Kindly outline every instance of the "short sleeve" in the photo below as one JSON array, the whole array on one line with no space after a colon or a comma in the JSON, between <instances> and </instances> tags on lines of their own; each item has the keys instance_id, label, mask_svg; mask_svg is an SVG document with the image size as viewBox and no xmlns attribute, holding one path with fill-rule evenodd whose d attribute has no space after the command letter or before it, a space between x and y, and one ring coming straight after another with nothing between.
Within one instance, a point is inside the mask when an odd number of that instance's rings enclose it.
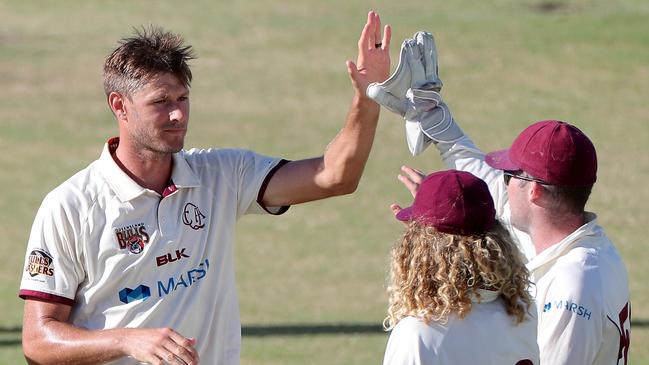
<instances>
[{"instance_id":1,"label":"short sleeve","mask_svg":"<svg viewBox=\"0 0 649 365\"><path fill-rule=\"evenodd\" d=\"M266 187L275 172L287 161L280 159L262 155L256 153L251 151L244 151L239 168L239 196L238 215L247 214L261 214L265 213L276 214L283 214L289 207L265 207L261 202Z\"/></svg>"},{"instance_id":2,"label":"short sleeve","mask_svg":"<svg viewBox=\"0 0 649 365\"><path fill-rule=\"evenodd\" d=\"M282 159L263 155L244 149L237 149L225 148L223 149L193 149L183 152L182 156L194 173L198 175L204 184L211 187L215 193L214 199L224 204L233 204L232 208L236 208L236 219L246 214L262 213L281 214L288 210L288 206L284 207L266 207L261 204L264 190L273 175L286 161Z\"/></svg>"},{"instance_id":3,"label":"short sleeve","mask_svg":"<svg viewBox=\"0 0 649 365\"><path fill-rule=\"evenodd\" d=\"M31 231L26 252L19 295L23 299L31 298L71 305L73 304L77 289L83 277L83 269L76 252L75 245L80 227L78 214L78 210L67 209L55 192L51 192L44 200L36 215Z\"/></svg>"}]
</instances>

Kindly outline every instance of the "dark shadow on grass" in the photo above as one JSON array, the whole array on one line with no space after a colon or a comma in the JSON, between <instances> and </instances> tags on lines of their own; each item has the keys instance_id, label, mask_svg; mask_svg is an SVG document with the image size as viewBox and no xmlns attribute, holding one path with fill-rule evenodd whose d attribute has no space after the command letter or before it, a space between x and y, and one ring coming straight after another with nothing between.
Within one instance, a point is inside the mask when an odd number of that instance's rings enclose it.
<instances>
[{"instance_id":1,"label":"dark shadow on grass","mask_svg":"<svg viewBox=\"0 0 649 365\"><path fill-rule=\"evenodd\" d=\"M637 319L631 321L631 327L649 327L649 319Z\"/></svg>"},{"instance_id":2,"label":"dark shadow on grass","mask_svg":"<svg viewBox=\"0 0 649 365\"><path fill-rule=\"evenodd\" d=\"M323 335L354 334L386 334L381 324L366 324L362 323L346 324L313 324L277 325L244 325L242 328L242 335L250 337L279 336Z\"/></svg>"},{"instance_id":3,"label":"dark shadow on grass","mask_svg":"<svg viewBox=\"0 0 649 365\"><path fill-rule=\"evenodd\" d=\"M387 334L383 329L381 324L371 323L340 323L336 324L294 324L288 325L284 324L268 325L243 325L241 334L245 337L287 336L322 335L370 334L375 335ZM20 337L13 339L0 339L0 347L8 347L21 345ZM20 335L22 327L0 327L0 335L5 334L13 334ZM649 319L636 319L631 322L632 328L649 328Z\"/></svg>"},{"instance_id":4,"label":"dark shadow on grass","mask_svg":"<svg viewBox=\"0 0 649 365\"><path fill-rule=\"evenodd\" d=\"M268 336L293 336L319 334L376 334L385 333L380 324L367 324L363 323L345 324L342 323L338 324L305 324L285 325L281 324L275 325L244 325L242 328L242 335L255 337ZM0 327L0 334L20 334L22 327ZM5 342L10 342L13 340L5 340ZM2 340L0 340L0 346L2 346Z\"/></svg>"},{"instance_id":5,"label":"dark shadow on grass","mask_svg":"<svg viewBox=\"0 0 649 365\"><path fill-rule=\"evenodd\" d=\"M0 340L0 347L9 347L20 346L21 344L21 339L9 339L7 340Z\"/></svg>"},{"instance_id":6,"label":"dark shadow on grass","mask_svg":"<svg viewBox=\"0 0 649 365\"><path fill-rule=\"evenodd\" d=\"M388 334L383 329L381 324L363 323L344 324L306 324L284 325L280 324L276 325L244 325L242 328L242 335L249 337L280 336L322 335L357 334ZM649 328L649 319L640 319L636 320L632 320L631 325L634 328Z\"/></svg>"}]
</instances>

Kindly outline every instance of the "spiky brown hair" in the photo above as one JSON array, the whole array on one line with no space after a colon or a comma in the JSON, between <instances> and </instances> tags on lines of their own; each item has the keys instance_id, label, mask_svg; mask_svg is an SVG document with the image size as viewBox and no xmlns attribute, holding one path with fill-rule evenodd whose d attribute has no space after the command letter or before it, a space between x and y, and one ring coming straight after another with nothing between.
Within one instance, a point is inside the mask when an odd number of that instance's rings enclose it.
<instances>
[{"instance_id":1,"label":"spiky brown hair","mask_svg":"<svg viewBox=\"0 0 649 365\"><path fill-rule=\"evenodd\" d=\"M105 60L103 71L104 87L107 96L114 91L126 96L130 96L157 75L164 73L174 74L184 86L189 87L192 79L192 73L188 61L196 58L190 45L185 45L182 36L164 30L156 26L149 26L134 30L136 34L132 37L120 39L119 46Z\"/></svg>"}]
</instances>

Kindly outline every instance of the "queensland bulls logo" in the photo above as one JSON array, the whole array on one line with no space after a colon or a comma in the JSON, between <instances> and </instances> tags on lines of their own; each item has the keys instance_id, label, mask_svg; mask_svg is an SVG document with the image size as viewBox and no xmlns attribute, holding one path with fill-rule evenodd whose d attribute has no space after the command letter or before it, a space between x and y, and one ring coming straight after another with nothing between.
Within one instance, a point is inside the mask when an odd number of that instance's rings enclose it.
<instances>
[{"instance_id":1,"label":"queensland bulls logo","mask_svg":"<svg viewBox=\"0 0 649 365\"><path fill-rule=\"evenodd\" d=\"M143 252L145 246L149 241L149 235L146 230L144 223L140 223L115 229L115 233L120 249L128 249L129 252L136 254Z\"/></svg>"},{"instance_id":2,"label":"queensland bulls logo","mask_svg":"<svg viewBox=\"0 0 649 365\"><path fill-rule=\"evenodd\" d=\"M144 242L142 238L143 237L138 236L134 235L136 236L131 236L128 240L127 249L132 253L137 254L141 253L144 249Z\"/></svg>"},{"instance_id":3,"label":"queensland bulls logo","mask_svg":"<svg viewBox=\"0 0 649 365\"><path fill-rule=\"evenodd\" d=\"M206 216L201 212L197 206L191 203L187 203L183 209L182 220L184 224L190 227L195 230L199 229L204 228L206 220Z\"/></svg>"}]
</instances>

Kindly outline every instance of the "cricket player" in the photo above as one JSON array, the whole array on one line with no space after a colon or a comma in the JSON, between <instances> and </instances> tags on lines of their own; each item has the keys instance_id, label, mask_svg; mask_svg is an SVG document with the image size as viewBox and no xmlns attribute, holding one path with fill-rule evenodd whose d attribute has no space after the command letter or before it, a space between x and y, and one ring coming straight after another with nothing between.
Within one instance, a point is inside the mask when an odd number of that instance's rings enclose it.
<instances>
[{"instance_id":1,"label":"cricket player","mask_svg":"<svg viewBox=\"0 0 649 365\"><path fill-rule=\"evenodd\" d=\"M381 28L379 14L371 11L359 38L357 63L346 61L354 93L345 124L320 157L292 162L239 149L183 149L189 118L192 49L179 36L153 27L123 40L104 63L104 86L109 106L117 121L120 136L108 140L99 158L46 196L36 216L27 247L26 260L19 294L24 300L23 351L30 364L207 364L231 365L240 363L240 317L234 276L233 247L234 224L241 216L250 213L282 214L290 205L354 192L357 186L373 142L380 107L364 94L369 83L386 80L389 72L390 27Z\"/></svg>"},{"instance_id":2,"label":"cricket player","mask_svg":"<svg viewBox=\"0 0 649 365\"><path fill-rule=\"evenodd\" d=\"M599 224L595 214L584 210L596 179L597 161L595 147L586 135L576 127L563 121L547 120L534 123L521 132L508 149L485 154L464 134L439 94L442 84L437 72L437 54L433 38L429 33L419 32L413 40L407 40L402 47L401 67L385 83L369 85L368 94L406 119L406 135L410 151L416 156L433 143L447 166L472 173L486 181L494 201L498 218L512 233L529 260L527 265L534 283L533 290L538 312L538 340L542 365L592 364L596 365L627 364L630 341L630 304L627 271L615 247ZM399 178L414 195L418 193L424 174L409 167L403 167ZM392 204L393 212L398 213L401 207Z\"/></svg>"},{"instance_id":3,"label":"cricket player","mask_svg":"<svg viewBox=\"0 0 649 365\"><path fill-rule=\"evenodd\" d=\"M536 313L531 296L528 292L529 274L524 263L524 259L507 230L496 219L496 211L486 183L468 172L449 170L431 174L422 180L412 206L399 211L396 218L406 223L406 231L392 248L389 293L390 305L384 327L392 330L387 346L383 365L448 365L463 364L524 365L539 364L539 350L536 340L537 328Z\"/></svg>"}]
</instances>

